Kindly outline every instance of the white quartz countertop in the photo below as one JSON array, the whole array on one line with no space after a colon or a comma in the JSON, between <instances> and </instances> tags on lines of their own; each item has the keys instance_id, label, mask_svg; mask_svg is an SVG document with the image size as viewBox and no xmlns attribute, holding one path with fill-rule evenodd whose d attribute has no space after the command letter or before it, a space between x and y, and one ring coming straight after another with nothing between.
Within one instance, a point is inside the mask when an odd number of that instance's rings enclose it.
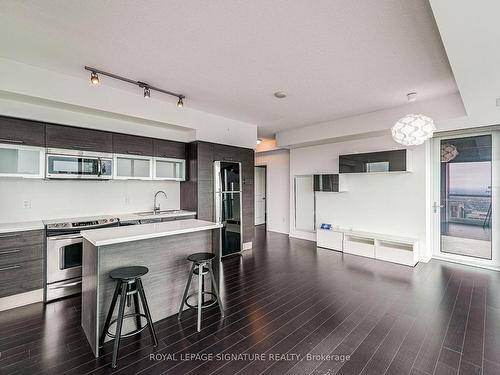
<instances>
[{"instance_id":1,"label":"white quartz countertop","mask_svg":"<svg viewBox=\"0 0 500 375\"><path fill-rule=\"evenodd\" d=\"M98 229L82 231L81 233L83 237L95 246L102 246L128 242L188 233L221 228L223 225L212 222L194 219L180 220L156 223Z\"/></svg>"},{"instance_id":2,"label":"white quartz countertop","mask_svg":"<svg viewBox=\"0 0 500 375\"><path fill-rule=\"evenodd\" d=\"M44 225L42 221L38 221L21 222L11 223L0 223L0 233L18 232L23 231L35 230L39 230L44 229Z\"/></svg>"}]
</instances>

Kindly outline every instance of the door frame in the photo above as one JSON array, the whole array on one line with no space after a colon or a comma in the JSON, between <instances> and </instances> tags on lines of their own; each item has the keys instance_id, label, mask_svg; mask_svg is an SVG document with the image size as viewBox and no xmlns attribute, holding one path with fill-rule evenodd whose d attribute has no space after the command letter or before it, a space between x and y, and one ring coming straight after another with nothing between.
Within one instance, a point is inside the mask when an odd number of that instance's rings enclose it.
<instances>
[{"instance_id":1,"label":"door frame","mask_svg":"<svg viewBox=\"0 0 500 375\"><path fill-rule=\"evenodd\" d=\"M265 182L264 186L265 192L264 213L264 223L262 224L255 224L255 226L259 225L263 225L267 226L268 212L268 203L267 205L268 197L268 175L268 171L267 164L263 164L261 165L255 165L254 168L263 168L265 172L264 174L265 176ZM255 187L254 189L254 202L255 200ZM256 178L255 181L257 180Z\"/></svg>"},{"instance_id":2,"label":"door frame","mask_svg":"<svg viewBox=\"0 0 500 375\"><path fill-rule=\"evenodd\" d=\"M430 143L431 183L431 190L429 206L431 218L431 231L432 257L441 260L473 266L496 270L500 270L500 237L494 233L500 232L498 228L500 225L500 203L500 169L496 164L500 165L500 131L495 129L484 131L466 130L439 134L432 138ZM492 260L471 257L462 255L441 252L441 235L440 212L434 213L433 206L436 201L439 205L441 201L441 170L440 141L443 139L449 139L480 136L483 135L492 135L492 208L491 227L492 233L491 244Z\"/></svg>"}]
</instances>

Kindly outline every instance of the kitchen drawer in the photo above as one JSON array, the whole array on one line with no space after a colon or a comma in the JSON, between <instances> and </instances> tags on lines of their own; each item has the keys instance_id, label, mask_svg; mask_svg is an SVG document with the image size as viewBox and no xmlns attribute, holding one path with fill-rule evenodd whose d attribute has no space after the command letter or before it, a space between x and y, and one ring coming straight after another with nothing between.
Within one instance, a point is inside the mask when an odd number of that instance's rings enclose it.
<instances>
[{"instance_id":1,"label":"kitchen drawer","mask_svg":"<svg viewBox=\"0 0 500 375\"><path fill-rule=\"evenodd\" d=\"M335 231L322 229L317 229L317 246L322 248L333 249L331 250L343 251L343 233Z\"/></svg>"},{"instance_id":2,"label":"kitchen drawer","mask_svg":"<svg viewBox=\"0 0 500 375\"><path fill-rule=\"evenodd\" d=\"M343 248L344 252L346 253L368 257L373 258L375 257L375 245L373 239L352 236L348 235L344 235L344 239Z\"/></svg>"},{"instance_id":3,"label":"kitchen drawer","mask_svg":"<svg viewBox=\"0 0 500 375\"><path fill-rule=\"evenodd\" d=\"M186 143L166 140L154 139L153 142L153 156L158 157L170 158L181 159L186 159Z\"/></svg>"},{"instance_id":4,"label":"kitchen drawer","mask_svg":"<svg viewBox=\"0 0 500 375\"><path fill-rule=\"evenodd\" d=\"M404 244L394 243L382 241L378 241L376 248L376 259L378 259L395 263L411 266L413 267L417 263L414 250L412 245L408 244Z\"/></svg>"},{"instance_id":5,"label":"kitchen drawer","mask_svg":"<svg viewBox=\"0 0 500 375\"><path fill-rule=\"evenodd\" d=\"M0 266L0 298L3 297L16 294L23 293L34 290L43 288L43 260L41 259L29 261L13 263L9 265Z\"/></svg>"},{"instance_id":6,"label":"kitchen drawer","mask_svg":"<svg viewBox=\"0 0 500 375\"><path fill-rule=\"evenodd\" d=\"M0 117L0 143L6 143L45 147L45 124L39 122L20 119L7 117Z\"/></svg>"},{"instance_id":7,"label":"kitchen drawer","mask_svg":"<svg viewBox=\"0 0 500 375\"><path fill-rule=\"evenodd\" d=\"M0 250L0 267L4 266L4 265L32 260L41 259L43 258L43 253L44 247L41 243L37 245L20 247L16 248L4 249Z\"/></svg>"},{"instance_id":8,"label":"kitchen drawer","mask_svg":"<svg viewBox=\"0 0 500 375\"><path fill-rule=\"evenodd\" d=\"M153 156L153 139L149 138L131 135L121 134L113 134L113 152L119 154L141 155L146 156Z\"/></svg>"},{"instance_id":9,"label":"kitchen drawer","mask_svg":"<svg viewBox=\"0 0 500 375\"><path fill-rule=\"evenodd\" d=\"M46 127L46 144L48 148L60 148L85 151L105 152L112 153L112 133L108 132L90 129L74 127L48 124Z\"/></svg>"},{"instance_id":10,"label":"kitchen drawer","mask_svg":"<svg viewBox=\"0 0 500 375\"><path fill-rule=\"evenodd\" d=\"M44 239L44 230L33 230L31 231L25 231L6 233L0 233L0 251L8 249L18 249L26 247L35 246L39 245L43 247Z\"/></svg>"}]
</instances>

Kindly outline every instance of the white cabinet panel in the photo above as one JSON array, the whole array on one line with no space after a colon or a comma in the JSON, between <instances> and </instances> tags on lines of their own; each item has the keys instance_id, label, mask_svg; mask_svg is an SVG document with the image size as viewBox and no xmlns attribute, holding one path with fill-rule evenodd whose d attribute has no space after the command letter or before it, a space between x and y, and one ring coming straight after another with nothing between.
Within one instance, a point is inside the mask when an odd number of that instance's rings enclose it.
<instances>
[{"instance_id":1,"label":"white cabinet panel","mask_svg":"<svg viewBox=\"0 0 500 375\"><path fill-rule=\"evenodd\" d=\"M0 144L0 177L11 177L34 178L44 178L45 171L44 169L45 149L38 147L25 146L5 144Z\"/></svg>"},{"instance_id":2,"label":"white cabinet panel","mask_svg":"<svg viewBox=\"0 0 500 375\"><path fill-rule=\"evenodd\" d=\"M339 251L343 251L343 233L331 230L317 229L317 246L320 247Z\"/></svg>"}]
</instances>

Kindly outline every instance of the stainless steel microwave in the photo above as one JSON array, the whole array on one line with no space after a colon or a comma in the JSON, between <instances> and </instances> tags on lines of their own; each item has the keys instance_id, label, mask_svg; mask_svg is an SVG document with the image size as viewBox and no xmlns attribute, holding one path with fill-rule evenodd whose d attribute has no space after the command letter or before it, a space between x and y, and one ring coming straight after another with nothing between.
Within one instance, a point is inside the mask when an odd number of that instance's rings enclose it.
<instances>
[{"instance_id":1,"label":"stainless steel microwave","mask_svg":"<svg viewBox=\"0 0 500 375\"><path fill-rule=\"evenodd\" d=\"M113 175L113 159L112 154L70 150L54 149L48 149L46 156L46 178L53 179L111 179Z\"/></svg>"}]
</instances>

